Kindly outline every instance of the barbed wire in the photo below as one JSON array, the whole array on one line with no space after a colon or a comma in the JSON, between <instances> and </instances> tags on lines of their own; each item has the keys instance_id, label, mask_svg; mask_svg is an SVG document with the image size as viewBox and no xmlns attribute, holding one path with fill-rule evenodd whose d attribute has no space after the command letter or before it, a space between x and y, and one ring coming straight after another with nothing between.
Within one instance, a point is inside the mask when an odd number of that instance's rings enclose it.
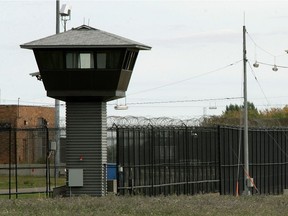
<instances>
[{"instance_id":1,"label":"barbed wire","mask_svg":"<svg viewBox=\"0 0 288 216\"><path fill-rule=\"evenodd\" d=\"M161 117L153 118L134 116L108 116L107 119L107 125L108 127L117 126L127 127L148 126L168 126L166 127L173 126L179 126L177 127L186 126L197 126L202 122L202 118L194 118L182 120L183 119L178 119L167 117Z\"/></svg>"},{"instance_id":2,"label":"barbed wire","mask_svg":"<svg viewBox=\"0 0 288 216\"><path fill-rule=\"evenodd\" d=\"M204 116L184 119L167 117L155 117L133 116L107 116L107 128L120 127L180 127L193 127L202 126L206 127L220 125L225 126L238 127L242 127L241 123L237 117L233 118L217 116ZM279 128L288 127L288 118L280 118L282 119L274 118L254 118L249 120L249 128ZM61 118L60 124L62 128L66 128L66 118Z\"/></svg>"}]
</instances>

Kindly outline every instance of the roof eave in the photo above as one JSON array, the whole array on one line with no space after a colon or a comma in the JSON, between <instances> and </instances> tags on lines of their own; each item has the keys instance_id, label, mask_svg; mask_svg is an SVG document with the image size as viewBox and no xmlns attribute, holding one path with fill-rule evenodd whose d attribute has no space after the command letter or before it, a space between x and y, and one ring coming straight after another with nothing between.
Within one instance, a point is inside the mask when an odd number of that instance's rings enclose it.
<instances>
[{"instance_id":1,"label":"roof eave","mask_svg":"<svg viewBox=\"0 0 288 216\"><path fill-rule=\"evenodd\" d=\"M26 45L24 44L19 46L22 48L29 49L58 49L75 48L135 48L141 50L151 50L151 47L143 45Z\"/></svg>"}]
</instances>

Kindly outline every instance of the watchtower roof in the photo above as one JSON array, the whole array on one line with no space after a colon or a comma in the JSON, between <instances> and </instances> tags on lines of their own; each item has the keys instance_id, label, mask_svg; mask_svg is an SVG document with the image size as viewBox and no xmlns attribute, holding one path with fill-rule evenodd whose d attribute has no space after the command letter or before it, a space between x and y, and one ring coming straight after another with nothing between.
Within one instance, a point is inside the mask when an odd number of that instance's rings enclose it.
<instances>
[{"instance_id":1,"label":"watchtower roof","mask_svg":"<svg viewBox=\"0 0 288 216\"><path fill-rule=\"evenodd\" d=\"M141 50L150 50L151 47L123 37L110 33L85 25L82 25L78 27L65 32L53 35L40 39L20 45L21 48L31 49L42 48L135 48Z\"/></svg>"}]
</instances>

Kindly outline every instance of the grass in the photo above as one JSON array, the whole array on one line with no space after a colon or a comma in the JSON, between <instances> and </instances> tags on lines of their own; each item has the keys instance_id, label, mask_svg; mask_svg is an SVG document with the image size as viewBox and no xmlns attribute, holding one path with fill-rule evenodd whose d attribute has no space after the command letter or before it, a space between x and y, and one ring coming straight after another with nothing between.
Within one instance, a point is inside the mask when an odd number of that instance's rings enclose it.
<instances>
[{"instance_id":1,"label":"grass","mask_svg":"<svg viewBox=\"0 0 288 216\"><path fill-rule=\"evenodd\" d=\"M32 188L45 187L46 185L46 177L44 176L18 176L17 179L17 184L18 188ZM8 189L9 187L9 177L7 176L0 176L0 189ZM65 185L65 181L66 181L64 177L62 177L57 179L57 186L60 186ZM12 177L11 178L11 187L12 189L16 187L16 180L14 176ZM50 177L51 187L54 187L54 178Z\"/></svg>"},{"instance_id":2,"label":"grass","mask_svg":"<svg viewBox=\"0 0 288 216\"><path fill-rule=\"evenodd\" d=\"M44 198L32 199L0 200L1 210L0 215L47 215L59 215L63 216L67 215L71 216L78 215L99 215L103 216L118 215L142 215L154 215L152 216L169 215L183 216L192 215L217 215L221 216L232 215L286 215L288 214L288 196L246 196L235 197L229 196L221 196L214 194L206 194L208 195L186 196L149 197L137 196L115 196L111 195L99 198L86 196L80 197L65 198L45 199Z\"/></svg>"},{"instance_id":3,"label":"grass","mask_svg":"<svg viewBox=\"0 0 288 216\"><path fill-rule=\"evenodd\" d=\"M40 176L18 176L17 179L18 192L24 192L24 194L19 193L17 196L14 194L10 195L12 199L20 198L45 198L47 194L43 193L30 193L31 191L34 192L34 188L40 188L40 190L45 191L46 185L46 177ZM9 177L7 176L0 176L0 194L4 192L4 194L9 192ZM56 187L60 186L65 185L66 179L63 177L59 177L61 178L57 178ZM11 187L12 193L15 191L16 185L16 181L15 177L11 177ZM55 185L54 178L51 177L50 182L51 187L52 189ZM0 199L7 199L10 197L7 195L0 195ZM26 189L27 187L28 189L24 191L20 189ZM0 214L1 216L1 212L0 210Z\"/></svg>"}]
</instances>

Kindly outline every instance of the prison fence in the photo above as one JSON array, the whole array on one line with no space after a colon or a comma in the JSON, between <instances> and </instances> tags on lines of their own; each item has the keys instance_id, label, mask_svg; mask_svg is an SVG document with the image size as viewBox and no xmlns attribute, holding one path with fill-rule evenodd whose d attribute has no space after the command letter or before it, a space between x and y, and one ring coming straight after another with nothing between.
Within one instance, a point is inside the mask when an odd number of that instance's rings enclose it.
<instances>
[{"instance_id":1,"label":"prison fence","mask_svg":"<svg viewBox=\"0 0 288 216\"><path fill-rule=\"evenodd\" d=\"M244 190L244 176L248 174L244 169L243 142L243 128L222 126L212 127L159 127L148 126L144 127L117 127L117 134L118 190L120 194L136 194L153 195L186 194L219 193L224 195L241 194ZM288 159L287 128L283 128L261 129L253 128L249 130L249 179L251 183L251 192L254 194L282 194L284 189L288 188Z\"/></svg>"},{"instance_id":2,"label":"prison fence","mask_svg":"<svg viewBox=\"0 0 288 216\"><path fill-rule=\"evenodd\" d=\"M225 195L236 194L237 188L240 195L244 189L244 176L247 174L244 169L243 142L243 128L239 127L218 126L212 127L188 126L181 121L176 124L167 118L157 125L147 120L145 124L135 120L133 124L114 125L108 128L107 134L108 156L108 162L117 164L116 174L119 194L140 194L152 196L156 195L183 194L192 195L206 193L219 193ZM48 196L52 191L53 187L59 186L59 177L65 178L65 128L59 130L51 128L13 128L8 124L0 124L0 178L6 185L0 184L0 195L15 196L27 193L42 193ZM282 194L288 187L288 144L287 138L288 128L249 128L249 178L253 178L252 194ZM56 132L61 134L60 143L60 161L57 162L54 153L49 151L49 146L56 136ZM37 178L44 178L45 186L40 187L35 183ZM24 176L32 177L26 180Z\"/></svg>"},{"instance_id":3,"label":"prison fence","mask_svg":"<svg viewBox=\"0 0 288 216\"><path fill-rule=\"evenodd\" d=\"M59 156L59 161L56 160L55 151L51 151L51 144L55 140L56 132L63 133L65 134L65 129L57 129L44 127L34 128L13 128L8 124L0 124L0 183L0 195L7 195L10 199L12 195L16 197L27 194L42 193L46 196L50 196L53 187L59 186L59 177L65 175L65 164L60 159L61 157L63 161L64 150L65 146L58 152L62 152L62 157Z\"/></svg>"}]
</instances>

